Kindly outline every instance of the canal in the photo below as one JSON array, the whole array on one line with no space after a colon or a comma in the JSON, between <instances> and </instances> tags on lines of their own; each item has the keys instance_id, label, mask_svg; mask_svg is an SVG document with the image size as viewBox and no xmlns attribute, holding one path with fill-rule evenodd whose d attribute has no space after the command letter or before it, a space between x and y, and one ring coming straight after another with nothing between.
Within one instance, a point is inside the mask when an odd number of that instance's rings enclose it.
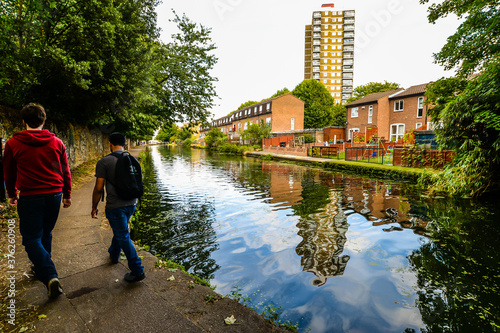
<instances>
[{"instance_id":1,"label":"canal","mask_svg":"<svg viewBox=\"0 0 500 333\"><path fill-rule=\"evenodd\" d=\"M261 314L266 309L280 309L282 322L288 320L299 325L301 332L497 332L500 322L499 282L500 210L497 199L474 204L471 200L452 200L445 198L430 198L418 192L411 184L395 183L346 175L295 164L216 154L201 150L186 150L165 146L151 147L150 158L144 161L145 194L141 201L138 221L134 222L133 236L151 247L151 251L181 264L190 272L209 280L221 295L238 294Z\"/></svg>"}]
</instances>

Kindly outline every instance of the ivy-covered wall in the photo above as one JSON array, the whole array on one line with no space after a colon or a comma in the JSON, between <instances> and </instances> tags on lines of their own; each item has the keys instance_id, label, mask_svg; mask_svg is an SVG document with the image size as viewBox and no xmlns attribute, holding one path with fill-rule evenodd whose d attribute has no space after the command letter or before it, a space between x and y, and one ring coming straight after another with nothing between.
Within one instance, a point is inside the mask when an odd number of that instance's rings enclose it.
<instances>
[{"instance_id":1,"label":"ivy-covered wall","mask_svg":"<svg viewBox=\"0 0 500 333\"><path fill-rule=\"evenodd\" d=\"M79 126L75 126L69 123L62 121L54 121L50 119L50 113L44 127L57 135L64 143L66 147L70 168L73 168L87 161L104 156L105 154L109 153L108 134L104 133L99 129L90 129L86 127ZM14 133L27 129L23 124L18 110L0 106L0 136L3 140L2 144L12 137Z\"/></svg>"}]
</instances>

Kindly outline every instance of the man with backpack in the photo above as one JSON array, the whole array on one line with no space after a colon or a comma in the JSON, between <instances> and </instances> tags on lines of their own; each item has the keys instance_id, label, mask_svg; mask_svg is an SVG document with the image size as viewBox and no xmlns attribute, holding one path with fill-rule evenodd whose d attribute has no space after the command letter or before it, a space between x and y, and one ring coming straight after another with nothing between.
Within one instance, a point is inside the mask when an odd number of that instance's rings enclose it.
<instances>
[{"instance_id":1,"label":"man with backpack","mask_svg":"<svg viewBox=\"0 0 500 333\"><path fill-rule=\"evenodd\" d=\"M144 268L142 262L137 253L133 243L130 238L128 223L136 208L137 198L141 196L143 191L142 175L139 164L136 159L123 149L127 139L120 133L116 132L109 135L109 141L111 153L101 159L97 162L95 175L96 179L92 199L92 210L91 214L92 218L97 218L98 210L98 204L104 194L104 185L107 189L105 213L113 232L113 238L110 246L108 250L110 257L111 263L115 264L119 262L121 249L123 251L128 261L128 265L131 272L126 274L124 278L127 282L138 282L145 278Z\"/></svg>"}]
</instances>

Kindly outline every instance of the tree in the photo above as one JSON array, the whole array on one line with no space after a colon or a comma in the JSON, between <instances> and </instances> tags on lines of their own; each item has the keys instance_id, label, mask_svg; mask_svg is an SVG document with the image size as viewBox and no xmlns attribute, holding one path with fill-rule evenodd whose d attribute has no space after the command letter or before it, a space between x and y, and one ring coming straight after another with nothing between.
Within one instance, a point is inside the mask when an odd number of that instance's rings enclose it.
<instances>
[{"instance_id":1,"label":"tree","mask_svg":"<svg viewBox=\"0 0 500 333\"><path fill-rule=\"evenodd\" d=\"M377 82L371 82L364 85L359 86L353 89L353 96L347 100L347 103L350 103L368 95L375 93L396 89L400 88L400 84L396 83L384 81L383 83Z\"/></svg>"},{"instance_id":2,"label":"tree","mask_svg":"<svg viewBox=\"0 0 500 333\"><path fill-rule=\"evenodd\" d=\"M324 85L316 80L312 79L310 80L306 80L297 85L292 92L294 96L304 101L304 128L323 128L334 124L334 109L335 101Z\"/></svg>"},{"instance_id":3,"label":"tree","mask_svg":"<svg viewBox=\"0 0 500 333\"><path fill-rule=\"evenodd\" d=\"M500 175L498 171L500 167L500 109L499 105L500 95L500 63L496 62L489 65L482 74L468 81L457 79L443 79L431 85L427 94L430 103L435 103L437 107L427 110L434 124L441 124L436 130L436 138L442 148L451 149L457 153L452 165L446 167L444 171L437 179L437 187L451 194L466 194L475 196L491 189L498 189L500 182Z\"/></svg>"},{"instance_id":4,"label":"tree","mask_svg":"<svg viewBox=\"0 0 500 333\"><path fill-rule=\"evenodd\" d=\"M216 48L210 37L211 29L205 27L192 22L184 14L181 18L174 12L175 17L172 21L177 24L179 32L172 35L173 41L165 45L157 44L156 54L158 63L156 67L154 81L154 94L157 100L153 108L154 112L162 119L170 122L174 121L194 123L199 122L207 122L210 115L209 109L213 106L216 95L214 83L218 80L211 76L211 72L218 59L212 53Z\"/></svg>"},{"instance_id":5,"label":"tree","mask_svg":"<svg viewBox=\"0 0 500 333\"><path fill-rule=\"evenodd\" d=\"M498 1L483 1L477 0L455 1L445 0L438 4L430 5L428 19L432 23L452 13L465 19L455 34L449 37L447 42L439 53L435 54L435 61L448 69L456 68L458 74L456 78L440 80L428 86L428 102L437 106L427 111L433 123L440 125L436 130L436 136L441 148L452 149L457 153L452 164L446 166L444 172L434 177L436 182L435 189L458 195L479 195L487 191L500 189L500 177L496 171L500 166L500 116L498 100L500 100L500 45L499 41L500 31L500 10ZM479 69L481 73L474 77L468 75ZM429 0L419 0L423 4Z\"/></svg>"},{"instance_id":6,"label":"tree","mask_svg":"<svg viewBox=\"0 0 500 333\"><path fill-rule=\"evenodd\" d=\"M155 138L156 140L164 142L171 142L171 138L176 136L179 130L177 125L174 123L170 123L172 124L167 124L163 125Z\"/></svg>"},{"instance_id":7,"label":"tree","mask_svg":"<svg viewBox=\"0 0 500 333\"><path fill-rule=\"evenodd\" d=\"M0 39L7 47L2 49L0 64L1 83L0 92L0 102L18 108L28 101L37 101L45 105L51 116L80 123L89 123L97 119L104 120L127 119L129 115L128 110L137 106L137 102L142 100L139 95L148 87L148 75L151 52L151 42L159 37L156 25L155 0L138 1L124 0L117 4L106 0L86 1L69 0L63 3L53 0L44 1L36 0L27 1L10 0L3 3L1 17Z\"/></svg>"},{"instance_id":8,"label":"tree","mask_svg":"<svg viewBox=\"0 0 500 333\"><path fill-rule=\"evenodd\" d=\"M207 134L205 138L205 142L208 148L216 147L224 143L227 138L222 132L220 129L216 128L212 128Z\"/></svg>"},{"instance_id":9,"label":"tree","mask_svg":"<svg viewBox=\"0 0 500 333\"><path fill-rule=\"evenodd\" d=\"M247 129L242 132L241 136L243 140L248 140L253 144L262 144L262 139L271 137L271 127L263 122L259 123L261 124L250 124Z\"/></svg>"},{"instance_id":10,"label":"tree","mask_svg":"<svg viewBox=\"0 0 500 333\"><path fill-rule=\"evenodd\" d=\"M440 52L434 55L435 61L443 66L448 70L456 68L459 75L466 76L484 68L493 60L497 59L500 52L500 8L498 0L466 0L462 1L444 0L437 4L432 4L428 10L428 16L429 22L434 23L450 14L454 14L464 19L462 23L454 34L448 38L447 42L443 47ZM420 0L420 4L426 4L430 0Z\"/></svg>"},{"instance_id":11,"label":"tree","mask_svg":"<svg viewBox=\"0 0 500 333\"><path fill-rule=\"evenodd\" d=\"M285 87L285 88L279 90L269 98L273 98L278 97L284 95L291 92L289 90L289 89Z\"/></svg>"},{"instance_id":12,"label":"tree","mask_svg":"<svg viewBox=\"0 0 500 333\"><path fill-rule=\"evenodd\" d=\"M173 42L166 44L160 43L155 10L158 0L125 0L115 1L103 0L85 1L69 0L64 2L53 0L5 0L0 3L0 103L18 109L28 101L35 101L44 105L51 119L58 118L84 125L109 124L133 138L149 138L162 122L188 121L193 123L206 121L215 96L214 79L210 74L217 59L211 52L216 48L211 41L209 29L191 22L187 17L174 15L179 32L173 35Z\"/></svg>"}]
</instances>

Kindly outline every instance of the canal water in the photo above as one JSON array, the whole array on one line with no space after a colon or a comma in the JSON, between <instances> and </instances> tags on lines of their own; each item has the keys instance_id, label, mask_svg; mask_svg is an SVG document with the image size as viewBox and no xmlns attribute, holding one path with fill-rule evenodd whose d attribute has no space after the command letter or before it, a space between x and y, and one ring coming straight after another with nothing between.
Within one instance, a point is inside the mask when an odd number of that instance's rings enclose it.
<instances>
[{"instance_id":1,"label":"canal water","mask_svg":"<svg viewBox=\"0 0 500 333\"><path fill-rule=\"evenodd\" d=\"M183 265L190 272L209 280L221 295L239 294L260 313L268 309L279 309L280 320L298 324L301 332L496 332L500 323L499 281L500 213L498 199L478 204L468 200L454 201L444 198L430 198L421 194L408 184L376 180L335 173L296 164L217 154L201 150L183 150L166 146L151 147L150 158L143 161L146 192L140 204L140 212L134 225L133 236L151 247L151 253L159 254Z\"/></svg>"}]
</instances>

